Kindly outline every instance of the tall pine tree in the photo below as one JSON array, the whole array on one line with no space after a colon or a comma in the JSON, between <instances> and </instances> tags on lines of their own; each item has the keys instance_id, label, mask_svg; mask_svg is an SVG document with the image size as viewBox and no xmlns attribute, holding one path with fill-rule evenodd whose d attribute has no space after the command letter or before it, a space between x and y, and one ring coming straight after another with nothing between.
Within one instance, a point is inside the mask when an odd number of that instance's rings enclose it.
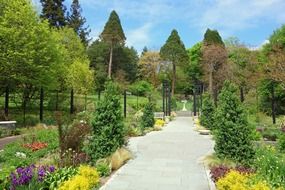
<instances>
[{"instance_id":1,"label":"tall pine tree","mask_svg":"<svg viewBox=\"0 0 285 190\"><path fill-rule=\"evenodd\" d=\"M101 40L109 44L110 50L110 55L108 69L108 77L111 78L112 70L112 66L113 52L114 46L120 44L124 44L124 43L126 39L125 35L123 31L119 17L115 11L113 10L111 13L109 18L107 22L104 27L104 29L100 36Z\"/></svg>"},{"instance_id":2,"label":"tall pine tree","mask_svg":"<svg viewBox=\"0 0 285 190\"><path fill-rule=\"evenodd\" d=\"M84 27L85 22L86 24L86 20L81 14L82 10L78 0L73 0L72 5L71 3L70 13L68 13L68 25L72 28L73 28L76 33L81 39L82 43L87 47L90 40L88 38L90 32L90 28L89 30L87 25L87 27Z\"/></svg>"},{"instance_id":3,"label":"tall pine tree","mask_svg":"<svg viewBox=\"0 0 285 190\"><path fill-rule=\"evenodd\" d=\"M160 54L163 60L164 59L166 61L170 61L172 64L172 93L172 98L174 95L176 83L176 75L177 65L185 65L189 62L189 58L186 50L184 45L179 36L177 30L173 29L169 37L166 42L160 50Z\"/></svg>"},{"instance_id":4,"label":"tall pine tree","mask_svg":"<svg viewBox=\"0 0 285 190\"><path fill-rule=\"evenodd\" d=\"M62 27L66 25L66 21L65 14L66 8L63 3L65 1L63 0L40 0L40 1L42 5L42 12L41 17L47 19L51 27L52 26L58 28Z\"/></svg>"}]
</instances>

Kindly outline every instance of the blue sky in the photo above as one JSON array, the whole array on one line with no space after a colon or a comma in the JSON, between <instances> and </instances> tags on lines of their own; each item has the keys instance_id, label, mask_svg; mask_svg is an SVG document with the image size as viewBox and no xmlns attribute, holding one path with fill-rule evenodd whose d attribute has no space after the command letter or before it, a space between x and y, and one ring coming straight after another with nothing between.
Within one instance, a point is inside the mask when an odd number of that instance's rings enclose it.
<instances>
[{"instance_id":1,"label":"blue sky","mask_svg":"<svg viewBox=\"0 0 285 190\"><path fill-rule=\"evenodd\" d=\"M133 46L140 52L145 45L152 50L159 50L166 40L173 28L177 29L187 49L203 39L203 34L207 28L216 29L219 31L223 39L233 36L239 37L240 41L251 47L258 47L262 45L272 33L276 29L285 23L285 0L79 0L86 20L92 31L90 36L94 39L98 38L111 11L115 9L120 18L127 40L127 45ZM72 0L64 0L68 10ZM32 0L39 9L40 5L39 0Z\"/></svg>"}]
</instances>

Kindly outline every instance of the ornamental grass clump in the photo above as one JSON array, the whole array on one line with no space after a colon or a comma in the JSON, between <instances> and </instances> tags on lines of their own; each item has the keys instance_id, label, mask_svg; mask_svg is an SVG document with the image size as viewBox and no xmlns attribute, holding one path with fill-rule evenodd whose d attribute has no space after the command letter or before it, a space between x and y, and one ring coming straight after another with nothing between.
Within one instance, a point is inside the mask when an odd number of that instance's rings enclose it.
<instances>
[{"instance_id":1,"label":"ornamental grass clump","mask_svg":"<svg viewBox=\"0 0 285 190\"><path fill-rule=\"evenodd\" d=\"M237 87L228 81L226 81L218 99L218 106L215 113L215 130L216 128L215 137L215 145L214 149L218 157L222 159L226 158L235 161L244 165L249 165L252 160L254 156L253 142L253 136L254 130L248 123L245 110L244 109L237 94L238 92Z\"/></svg>"}]
</instances>

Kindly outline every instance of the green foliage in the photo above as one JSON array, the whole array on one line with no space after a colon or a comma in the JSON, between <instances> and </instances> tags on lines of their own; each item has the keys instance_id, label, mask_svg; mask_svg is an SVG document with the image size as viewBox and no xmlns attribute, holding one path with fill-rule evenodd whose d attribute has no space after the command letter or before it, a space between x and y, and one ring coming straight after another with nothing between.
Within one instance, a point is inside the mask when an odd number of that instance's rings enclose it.
<instances>
[{"instance_id":1,"label":"green foliage","mask_svg":"<svg viewBox=\"0 0 285 190\"><path fill-rule=\"evenodd\" d=\"M43 184L41 190L47 189L51 190L55 190L64 182L68 180L77 174L78 174L78 170L77 168L69 167L64 167L66 168L61 168L57 170L53 173L49 173L45 178L43 182Z\"/></svg>"},{"instance_id":2,"label":"green foliage","mask_svg":"<svg viewBox=\"0 0 285 190\"><path fill-rule=\"evenodd\" d=\"M108 156L124 144L124 127L121 109L120 99L120 95L119 91L118 86L111 82L107 82L106 89L104 99L97 104L93 119L92 118L93 135L91 139L85 149L87 153L91 158L91 159L95 161L99 159L99 158L103 158Z\"/></svg>"},{"instance_id":3,"label":"green foliage","mask_svg":"<svg viewBox=\"0 0 285 190\"><path fill-rule=\"evenodd\" d=\"M163 60L171 62L173 68L172 69L172 95L174 95L174 93L176 86L176 80L177 76L176 69L177 71L177 66L180 66L182 69L186 67L189 61L189 58L187 52L183 43L178 34L177 30L173 29L171 33L164 45L161 47L160 51L160 55Z\"/></svg>"},{"instance_id":4,"label":"green foliage","mask_svg":"<svg viewBox=\"0 0 285 190\"><path fill-rule=\"evenodd\" d=\"M173 62L175 64L186 64L188 61L188 56L184 45L178 34L177 30L172 30L171 34L170 35L165 44L161 47L160 52L161 57L165 60Z\"/></svg>"},{"instance_id":5,"label":"green foliage","mask_svg":"<svg viewBox=\"0 0 285 190\"><path fill-rule=\"evenodd\" d=\"M132 93L132 94L140 96L145 96L152 92L153 91L153 87L149 82L142 80L140 80L136 82L130 86L130 90Z\"/></svg>"},{"instance_id":6,"label":"green foliage","mask_svg":"<svg viewBox=\"0 0 285 190\"><path fill-rule=\"evenodd\" d=\"M111 173L111 169L108 163L104 162L102 162L97 164L96 163L96 168L101 178L102 177L106 177L110 175Z\"/></svg>"},{"instance_id":7,"label":"green foliage","mask_svg":"<svg viewBox=\"0 0 285 190\"><path fill-rule=\"evenodd\" d=\"M217 30L212 30L208 28L205 33L204 36L204 38L203 43L207 45L220 45L224 46L224 43L222 39Z\"/></svg>"},{"instance_id":8,"label":"green foliage","mask_svg":"<svg viewBox=\"0 0 285 190\"><path fill-rule=\"evenodd\" d=\"M153 107L154 107L152 103L150 101L149 104L148 102L144 108L143 113L143 114L140 120L140 125L141 129L151 128L153 127L155 122L154 117Z\"/></svg>"},{"instance_id":9,"label":"green foliage","mask_svg":"<svg viewBox=\"0 0 285 190\"><path fill-rule=\"evenodd\" d=\"M277 146L279 151L285 153L285 133L283 130L279 135L277 142L278 142ZM284 131L284 128L283 129Z\"/></svg>"},{"instance_id":10,"label":"green foliage","mask_svg":"<svg viewBox=\"0 0 285 190\"><path fill-rule=\"evenodd\" d=\"M253 139L253 130L248 124L245 111L237 95L237 90L236 86L231 83L226 81L222 90L219 96L219 100L215 115L215 127L216 131L215 138L216 141L214 149L216 153L219 158L227 158L241 163L248 164L252 160L254 153L252 141Z\"/></svg>"},{"instance_id":11,"label":"green foliage","mask_svg":"<svg viewBox=\"0 0 285 190\"><path fill-rule=\"evenodd\" d=\"M40 0L41 3L43 8L42 7L42 12L41 17L47 19L50 25L51 26L56 27L58 28L66 25L65 12L66 9L63 3L65 1L63 0L52 1L48 0Z\"/></svg>"},{"instance_id":12,"label":"green foliage","mask_svg":"<svg viewBox=\"0 0 285 190\"><path fill-rule=\"evenodd\" d=\"M3 9L3 14L0 19L0 36L1 40L0 49L0 66L1 70L0 83L15 85L17 84L24 88L31 90L36 86L51 87L55 81L54 76L55 68L58 63L58 54L55 40L51 34L51 30L46 22L40 22L36 12L33 8L31 2L26 0L16 0L14 1L7 1Z\"/></svg>"},{"instance_id":13,"label":"green foliage","mask_svg":"<svg viewBox=\"0 0 285 190\"><path fill-rule=\"evenodd\" d=\"M285 100L285 94L284 90L283 85L275 82L271 80L262 80L259 86L260 104L260 109L267 114L270 115L272 114L272 110L271 106L272 102L272 96L271 91L273 86L274 87L275 101L276 106L275 107L276 114L283 114L285 113L285 109L284 106L281 106Z\"/></svg>"},{"instance_id":14,"label":"green foliage","mask_svg":"<svg viewBox=\"0 0 285 190\"><path fill-rule=\"evenodd\" d=\"M196 80L201 80L203 74L202 65L202 44L201 42L196 44L191 48L187 50L187 51L189 58L189 65L187 68L187 74L189 78L192 82L192 86Z\"/></svg>"},{"instance_id":15,"label":"green foliage","mask_svg":"<svg viewBox=\"0 0 285 190\"><path fill-rule=\"evenodd\" d=\"M136 51L132 46L131 48L118 45L113 48L112 64L113 63L112 73L114 73L117 78L121 77L128 82L133 82L136 78L137 74L138 56ZM104 90L104 84L107 78L107 65L108 67L110 49L107 43L102 41L96 40L91 45L88 49L87 52L90 60L90 64L91 68L94 68L95 72L94 71L95 77L95 86L97 91L101 91ZM122 72L124 76L119 76Z\"/></svg>"},{"instance_id":16,"label":"green foliage","mask_svg":"<svg viewBox=\"0 0 285 190\"><path fill-rule=\"evenodd\" d=\"M126 39L125 35L123 31L119 17L115 11L113 10L111 13L109 18L107 22L104 27L103 31L100 36L100 37L103 41L113 45L118 44L123 44Z\"/></svg>"},{"instance_id":17,"label":"green foliage","mask_svg":"<svg viewBox=\"0 0 285 190\"><path fill-rule=\"evenodd\" d=\"M267 182L274 188L282 187L285 188L285 177L284 179L285 173L285 159L284 154L281 154L276 151L275 148L271 147L263 147L259 149L258 150L256 154L256 158L254 162L254 166L256 170L257 175L257 179L258 178Z\"/></svg>"},{"instance_id":18,"label":"green foliage","mask_svg":"<svg viewBox=\"0 0 285 190\"><path fill-rule=\"evenodd\" d=\"M200 117L201 124L205 127L210 129L214 129L214 119L215 107L214 102L209 94L205 94L203 99L202 110L202 115Z\"/></svg>"}]
</instances>

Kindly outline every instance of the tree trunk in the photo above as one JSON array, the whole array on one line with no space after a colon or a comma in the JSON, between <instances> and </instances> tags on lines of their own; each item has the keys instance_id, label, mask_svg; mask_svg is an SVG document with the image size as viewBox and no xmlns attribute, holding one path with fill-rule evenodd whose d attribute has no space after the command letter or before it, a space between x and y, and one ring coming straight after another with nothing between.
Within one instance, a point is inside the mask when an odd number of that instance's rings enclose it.
<instances>
[{"instance_id":1,"label":"tree trunk","mask_svg":"<svg viewBox=\"0 0 285 190\"><path fill-rule=\"evenodd\" d=\"M43 119L43 108L44 94L43 88L41 86L40 93L40 120L42 123Z\"/></svg>"},{"instance_id":2,"label":"tree trunk","mask_svg":"<svg viewBox=\"0 0 285 190\"><path fill-rule=\"evenodd\" d=\"M173 65L173 76L172 83L171 96L174 97L175 90L176 80L176 66L174 62Z\"/></svg>"},{"instance_id":3,"label":"tree trunk","mask_svg":"<svg viewBox=\"0 0 285 190\"><path fill-rule=\"evenodd\" d=\"M9 88L10 87L6 86L5 95L5 116L8 120L9 106Z\"/></svg>"},{"instance_id":4,"label":"tree trunk","mask_svg":"<svg viewBox=\"0 0 285 190\"><path fill-rule=\"evenodd\" d=\"M73 114L74 112L74 91L72 88L70 95L70 114Z\"/></svg>"},{"instance_id":5,"label":"tree trunk","mask_svg":"<svg viewBox=\"0 0 285 190\"><path fill-rule=\"evenodd\" d=\"M111 44L110 51L110 56L108 70L108 78L111 79L112 69L112 64L113 50L113 44Z\"/></svg>"},{"instance_id":6,"label":"tree trunk","mask_svg":"<svg viewBox=\"0 0 285 190\"><path fill-rule=\"evenodd\" d=\"M242 86L240 86L240 101L243 102L244 102L244 91Z\"/></svg>"},{"instance_id":7,"label":"tree trunk","mask_svg":"<svg viewBox=\"0 0 285 190\"><path fill-rule=\"evenodd\" d=\"M213 71L210 71L209 74L209 92L212 97L214 96L213 89Z\"/></svg>"},{"instance_id":8,"label":"tree trunk","mask_svg":"<svg viewBox=\"0 0 285 190\"><path fill-rule=\"evenodd\" d=\"M273 124L276 124L276 115L275 110L276 112L275 107L275 96L274 89L274 85L272 85L271 91L272 97L271 101L272 105L272 118Z\"/></svg>"}]
</instances>

